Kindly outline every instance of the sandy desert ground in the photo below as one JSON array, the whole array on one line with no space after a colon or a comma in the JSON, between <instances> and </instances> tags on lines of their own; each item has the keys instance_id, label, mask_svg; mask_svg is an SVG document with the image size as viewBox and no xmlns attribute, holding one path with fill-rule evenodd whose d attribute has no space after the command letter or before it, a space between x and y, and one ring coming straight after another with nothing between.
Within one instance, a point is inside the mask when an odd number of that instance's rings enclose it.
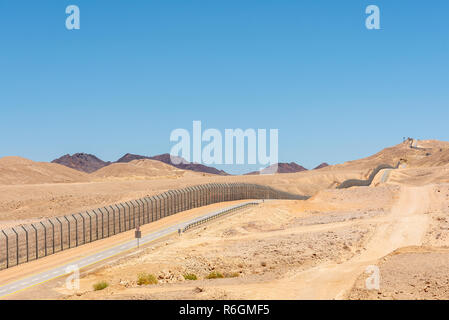
<instances>
[{"instance_id":1,"label":"sandy desert ground","mask_svg":"<svg viewBox=\"0 0 449 320\"><path fill-rule=\"evenodd\" d=\"M90 175L59 169L61 181L49 181L42 177L46 168L27 163L29 170L39 171L39 183L8 184L5 177L0 188L0 223L4 226L95 207L152 194L179 187L214 181L240 181L265 184L284 190L313 196L308 201L271 201L221 220L150 246L135 256L114 262L83 277L79 292L69 292L62 286L54 289L62 299L449 299L449 269L449 143L436 141L420 141L418 149L409 148L407 143L388 148L370 157L313 171L265 176L241 176L219 177L190 172L141 161L125 167L117 166ZM334 189L338 184L349 178L365 179L376 165L383 163L394 165L400 161L404 166L399 169L381 171L370 186L345 189ZM366 270L369 265L380 269L380 289L367 290L365 282L369 275ZM137 276L143 272L152 274L159 280L157 285L137 285ZM92 285L100 281L106 281L111 285L103 290L94 292ZM223 275L221 279L207 279L208 274L215 271ZM199 280L184 280L184 274L195 274ZM5 169L0 158L0 173ZM20 172L23 164L15 164Z\"/></svg>"}]
</instances>

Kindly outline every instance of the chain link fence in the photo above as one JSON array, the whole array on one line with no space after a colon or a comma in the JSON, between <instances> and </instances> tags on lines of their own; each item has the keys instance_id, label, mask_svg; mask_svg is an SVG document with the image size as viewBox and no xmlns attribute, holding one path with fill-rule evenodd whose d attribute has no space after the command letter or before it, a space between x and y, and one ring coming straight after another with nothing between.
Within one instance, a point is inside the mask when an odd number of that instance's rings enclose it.
<instances>
[{"instance_id":1,"label":"chain link fence","mask_svg":"<svg viewBox=\"0 0 449 320\"><path fill-rule=\"evenodd\" d=\"M308 197L277 190L270 187L255 184L235 183L218 184L213 183L174 190L170 190L158 195L120 203L97 209L59 217L52 218L35 223L8 228L0 231L0 270L8 268L91 242L109 237L133 229L137 226L144 225L179 212L219 202L247 199L281 199L304 200Z\"/></svg>"}]
</instances>

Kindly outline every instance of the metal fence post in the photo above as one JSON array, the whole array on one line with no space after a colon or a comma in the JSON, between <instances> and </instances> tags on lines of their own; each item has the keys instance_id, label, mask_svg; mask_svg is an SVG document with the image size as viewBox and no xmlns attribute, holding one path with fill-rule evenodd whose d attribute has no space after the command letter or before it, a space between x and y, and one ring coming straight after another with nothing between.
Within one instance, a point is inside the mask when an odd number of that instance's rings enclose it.
<instances>
[{"instance_id":1,"label":"metal fence post","mask_svg":"<svg viewBox=\"0 0 449 320\"><path fill-rule=\"evenodd\" d=\"M180 190L176 190L177 196L178 213L184 211L184 208L183 189L178 189Z\"/></svg>"},{"instance_id":2,"label":"metal fence post","mask_svg":"<svg viewBox=\"0 0 449 320\"><path fill-rule=\"evenodd\" d=\"M125 203L128 208L128 229L129 231L132 227L131 226L131 208L128 203L129 202L125 202Z\"/></svg>"},{"instance_id":3,"label":"metal fence post","mask_svg":"<svg viewBox=\"0 0 449 320\"><path fill-rule=\"evenodd\" d=\"M160 200L157 194L152 197L154 200L154 212L152 213L153 221L159 220L158 219L158 213L160 210Z\"/></svg>"},{"instance_id":4,"label":"metal fence post","mask_svg":"<svg viewBox=\"0 0 449 320\"><path fill-rule=\"evenodd\" d=\"M87 243L86 242L86 237L85 222L85 218L83 214L81 213L79 213L80 217L82 218L83 228L83 244Z\"/></svg>"},{"instance_id":5,"label":"metal fence post","mask_svg":"<svg viewBox=\"0 0 449 320\"><path fill-rule=\"evenodd\" d=\"M121 211L117 204L115 206L117 210L118 208L119 220L118 218L119 226L119 233L123 232L122 231L121 224ZM115 226L114 228L114 233L115 231ZM115 211L114 209L114 213L115 215Z\"/></svg>"},{"instance_id":6,"label":"metal fence post","mask_svg":"<svg viewBox=\"0 0 449 320\"><path fill-rule=\"evenodd\" d=\"M29 260L29 243L28 232L24 226L22 224L21 228L25 231L26 239L26 259L28 263Z\"/></svg>"},{"instance_id":7,"label":"metal fence post","mask_svg":"<svg viewBox=\"0 0 449 320\"><path fill-rule=\"evenodd\" d=\"M89 242L92 242L92 217L89 212L90 211L86 211L86 213L89 217L89 231L90 235L89 238Z\"/></svg>"},{"instance_id":8,"label":"metal fence post","mask_svg":"<svg viewBox=\"0 0 449 320\"><path fill-rule=\"evenodd\" d=\"M67 217L68 216L64 216L65 219L68 223L68 240L69 250L71 247L71 231L70 222Z\"/></svg>"},{"instance_id":9,"label":"metal fence post","mask_svg":"<svg viewBox=\"0 0 449 320\"><path fill-rule=\"evenodd\" d=\"M182 189L178 189L180 190L177 190L177 196L178 202L177 200L178 206L178 212L180 212L184 211L183 208L183 196Z\"/></svg>"},{"instance_id":10,"label":"metal fence post","mask_svg":"<svg viewBox=\"0 0 449 320\"><path fill-rule=\"evenodd\" d=\"M213 193L212 195L212 199L213 203L216 203L217 201L217 187L216 183L213 183L212 186Z\"/></svg>"},{"instance_id":11,"label":"metal fence post","mask_svg":"<svg viewBox=\"0 0 449 320\"><path fill-rule=\"evenodd\" d=\"M31 224L31 225L35 231L35 251L36 261L38 258L38 237L37 228L33 225L35 224Z\"/></svg>"},{"instance_id":12,"label":"metal fence post","mask_svg":"<svg viewBox=\"0 0 449 320\"><path fill-rule=\"evenodd\" d=\"M43 222L41 222L39 223L43 226L44 230L44 246L45 256L47 256L47 231L46 227Z\"/></svg>"},{"instance_id":13,"label":"metal fence post","mask_svg":"<svg viewBox=\"0 0 449 320\"><path fill-rule=\"evenodd\" d=\"M5 256L6 260L6 268L9 268L9 240L8 236L3 229L2 232L4 234L6 241L5 240L6 258Z\"/></svg>"},{"instance_id":14,"label":"metal fence post","mask_svg":"<svg viewBox=\"0 0 449 320\"><path fill-rule=\"evenodd\" d=\"M63 230L62 223L57 216L56 219L59 222L60 226L60 239L61 251L63 251Z\"/></svg>"},{"instance_id":15,"label":"metal fence post","mask_svg":"<svg viewBox=\"0 0 449 320\"><path fill-rule=\"evenodd\" d=\"M193 187L195 191L195 208L200 207L200 191L198 186L195 186Z\"/></svg>"},{"instance_id":16,"label":"metal fence post","mask_svg":"<svg viewBox=\"0 0 449 320\"><path fill-rule=\"evenodd\" d=\"M150 210L149 209L149 203L147 198L146 197L142 199L139 200L142 202L142 203L145 209L145 205L146 206L146 210L144 209L144 215L143 213L144 221L144 225L145 223L145 215L147 220L146 224L150 223L149 214Z\"/></svg>"},{"instance_id":17,"label":"metal fence post","mask_svg":"<svg viewBox=\"0 0 449 320\"><path fill-rule=\"evenodd\" d=\"M192 188L189 187L185 188L186 193L185 196L186 205L186 209L189 210L191 209L191 189Z\"/></svg>"},{"instance_id":18,"label":"metal fence post","mask_svg":"<svg viewBox=\"0 0 449 320\"><path fill-rule=\"evenodd\" d=\"M138 200L136 200L136 201L138 208L137 222L138 222L137 226L140 226L141 210L141 206ZM135 207L134 205L133 203L133 207Z\"/></svg>"},{"instance_id":19,"label":"metal fence post","mask_svg":"<svg viewBox=\"0 0 449 320\"><path fill-rule=\"evenodd\" d=\"M108 232L108 236L106 237L110 237L110 223L111 225L110 217L110 213L107 207L104 207L105 211L106 209L107 215L107 222Z\"/></svg>"},{"instance_id":20,"label":"metal fence post","mask_svg":"<svg viewBox=\"0 0 449 320\"><path fill-rule=\"evenodd\" d=\"M100 211L101 215L102 225L102 229L101 227L102 231L102 239L104 239L104 228L105 230L104 225L104 212L100 209L102 208L97 209Z\"/></svg>"},{"instance_id":21,"label":"metal fence post","mask_svg":"<svg viewBox=\"0 0 449 320\"><path fill-rule=\"evenodd\" d=\"M179 211L179 194L177 190L173 190L172 193L173 191L174 201L173 199L174 205L174 213L178 213Z\"/></svg>"},{"instance_id":22,"label":"metal fence post","mask_svg":"<svg viewBox=\"0 0 449 320\"><path fill-rule=\"evenodd\" d=\"M147 217L148 209L148 205L145 199L140 198L140 199L137 200L141 205L142 210L141 208L142 225L144 225L148 223L148 217L146 222L145 219Z\"/></svg>"},{"instance_id":23,"label":"metal fence post","mask_svg":"<svg viewBox=\"0 0 449 320\"><path fill-rule=\"evenodd\" d=\"M148 205L149 209L148 214L148 220L149 222L153 222L154 220L154 206L153 197L145 197L146 201L148 201ZM150 207L151 209L151 215L150 212Z\"/></svg>"},{"instance_id":24,"label":"metal fence post","mask_svg":"<svg viewBox=\"0 0 449 320\"><path fill-rule=\"evenodd\" d=\"M187 191L185 187L184 189L183 187L182 192L183 206L182 204L183 211L188 210L187 201Z\"/></svg>"},{"instance_id":25,"label":"metal fence post","mask_svg":"<svg viewBox=\"0 0 449 320\"><path fill-rule=\"evenodd\" d=\"M165 215L166 216L167 216L171 215L172 205L172 197L170 191L166 191L165 193L164 191L166 198L166 203L167 209Z\"/></svg>"},{"instance_id":26,"label":"metal fence post","mask_svg":"<svg viewBox=\"0 0 449 320\"><path fill-rule=\"evenodd\" d=\"M204 195L203 197L203 189L201 185L199 185L197 186L198 194L198 207L204 206L203 205L203 201L204 203L203 199Z\"/></svg>"},{"instance_id":27,"label":"metal fence post","mask_svg":"<svg viewBox=\"0 0 449 320\"><path fill-rule=\"evenodd\" d=\"M150 223L149 214L150 212L149 203L146 197L142 198L140 200L142 203L144 209L143 210L143 217L144 225ZM145 222L145 216L146 218L146 223Z\"/></svg>"},{"instance_id":28,"label":"metal fence post","mask_svg":"<svg viewBox=\"0 0 449 320\"><path fill-rule=\"evenodd\" d=\"M14 228L12 228L12 229L16 236L16 265L20 264L19 263L19 245L18 234Z\"/></svg>"},{"instance_id":29,"label":"metal fence post","mask_svg":"<svg viewBox=\"0 0 449 320\"><path fill-rule=\"evenodd\" d=\"M158 212L160 215L161 205L161 201L158 194L154 196L156 200L156 208L155 217L156 219L154 221L158 220Z\"/></svg>"},{"instance_id":30,"label":"metal fence post","mask_svg":"<svg viewBox=\"0 0 449 320\"><path fill-rule=\"evenodd\" d=\"M190 197L190 207L191 209L196 208L196 190L193 186L191 187L190 188L191 192Z\"/></svg>"},{"instance_id":31,"label":"metal fence post","mask_svg":"<svg viewBox=\"0 0 449 320\"><path fill-rule=\"evenodd\" d=\"M155 217L157 214L157 198L154 196L153 196L149 198L151 202L152 206L151 216L152 222L155 221Z\"/></svg>"},{"instance_id":32,"label":"metal fence post","mask_svg":"<svg viewBox=\"0 0 449 320\"><path fill-rule=\"evenodd\" d=\"M99 238L99 234L98 219L98 215L96 211L94 210L91 211L95 214L96 228L96 239L94 240L98 240Z\"/></svg>"},{"instance_id":33,"label":"metal fence post","mask_svg":"<svg viewBox=\"0 0 449 320\"><path fill-rule=\"evenodd\" d=\"M116 232L116 217L114 208L111 206L108 207L112 210L113 216L113 224L112 222L113 228L113 233L115 236ZM110 236L110 230L109 232L110 225L109 223L108 228L108 236ZM108 211L108 216L109 214L109 209Z\"/></svg>"},{"instance_id":34,"label":"metal fence post","mask_svg":"<svg viewBox=\"0 0 449 320\"><path fill-rule=\"evenodd\" d=\"M169 207L168 201L168 197L166 192L165 191L162 195L162 196L164 199L164 217L167 217L168 215L168 205Z\"/></svg>"},{"instance_id":35,"label":"metal fence post","mask_svg":"<svg viewBox=\"0 0 449 320\"><path fill-rule=\"evenodd\" d=\"M172 214L174 214L178 212L178 195L176 190L172 190L171 192L172 196L172 202L173 206L172 210Z\"/></svg>"},{"instance_id":36,"label":"metal fence post","mask_svg":"<svg viewBox=\"0 0 449 320\"><path fill-rule=\"evenodd\" d=\"M75 221L75 231L76 243L76 247L80 246L79 245L78 240L78 220L76 219L74 214L72 214L72 216Z\"/></svg>"},{"instance_id":37,"label":"metal fence post","mask_svg":"<svg viewBox=\"0 0 449 320\"><path fill-rule=\"evenodd\" d=\"M55 252L55 228L53 223L50 219L46 220L52 225L52 254L56 253Z\"/></svg>"},{"instance_id":38,"label":"metal fence post","mask_svg":"<svg viewBox=\"0 0 449 320\"><path fill-rule=\"evenodd\" d=\"M170 211L169 215L171 215L175 213L176 207L174 192L175 191L171 190L167 192L170 198L169 197L170 206L169 204Z\"/></svg>"}]
</instances>

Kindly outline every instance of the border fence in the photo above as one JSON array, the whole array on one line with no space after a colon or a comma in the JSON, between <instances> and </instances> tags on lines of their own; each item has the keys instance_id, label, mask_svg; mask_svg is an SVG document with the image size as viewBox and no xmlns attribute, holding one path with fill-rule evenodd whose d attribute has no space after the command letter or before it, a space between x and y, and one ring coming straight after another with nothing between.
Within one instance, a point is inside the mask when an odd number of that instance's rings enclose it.
<instances>
[{"instance_id":1,"label":"border fence","mask_svg":"<svg viewBox=\"0 0 449 320\"><path fill-rule=\"evenodd\" d=\"M38 259L52 254L108 237L133 229L138 226L150 223L179 212L219 202L249 199L279 199L306 200L307 196L296 195L269 187L255 184L237 183L225 183L219 184L211 183L174 190L170 190L154 196L133 200L79 213L46 219L36 223L17 226L0 231L0 270Z\"/></svg>"},{"instance_id":2,"label":"border fence","mask_svg":"<svg viewBox=\"0 0 449 320\"><path fill-rule=\"evenodd\" d=\"M370 186L373 181L375 177L381 170L388 169L395 169L399 168L400 162L400 160L395 167L392 166L388 164L381 164L376 167L371 173L367 180L355 179L351 179L343 181L338 187L337 185L337 189L344 189L353 187Z\"/></svg>"}]
</instances>

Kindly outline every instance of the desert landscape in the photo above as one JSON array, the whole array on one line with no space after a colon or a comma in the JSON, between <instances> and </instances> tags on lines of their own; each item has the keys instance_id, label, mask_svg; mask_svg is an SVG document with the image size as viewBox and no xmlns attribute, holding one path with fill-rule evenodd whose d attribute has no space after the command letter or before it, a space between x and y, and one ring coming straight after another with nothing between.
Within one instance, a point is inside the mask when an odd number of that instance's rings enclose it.
<instances>
[{"instance_id":1,"label":"desert landscape","mask_svg":"<svg viewBox=\"0 0 449 320\"><path fill-rule=\"evenodd\" d=\"M178 168L159 160L130 157L128 162L108 163L88 172L56 163L39 163L16 157L0 158L0 227L5 228L151 195L172 189L213 182L243 182L260 184L296 194L311 196L308 200L269 200L235 214L230 218L223 217L178 236L172 236L143 247L130 256L122 256L83 273L79 290L66 290L63 280L9 298L33 298L41 290L40 298L57 299L449 299L449 142L410 139L366 158L318 168L291 173L231 175ZM201 214L229 204L221 203L177 214L148 225L148 230ZM378 165L392 166L378 172L366 186L339 189L340 184L349 179L367 180ZM381 285L376 289L366 287L369 266L378 267ZM12 276L14 269L0 271L0 279ZM94 243L73 249L80 255ZM102 290L93 290L94 285L103 282L109 284ZM142 281L142 275L151 276L152 282ZM68 252L53 255L54 260ZM297 166L290 164L282 167L291 169ZM27 268L25 264L16 268L23 270Z\"/></svg>"}]
</instances>

